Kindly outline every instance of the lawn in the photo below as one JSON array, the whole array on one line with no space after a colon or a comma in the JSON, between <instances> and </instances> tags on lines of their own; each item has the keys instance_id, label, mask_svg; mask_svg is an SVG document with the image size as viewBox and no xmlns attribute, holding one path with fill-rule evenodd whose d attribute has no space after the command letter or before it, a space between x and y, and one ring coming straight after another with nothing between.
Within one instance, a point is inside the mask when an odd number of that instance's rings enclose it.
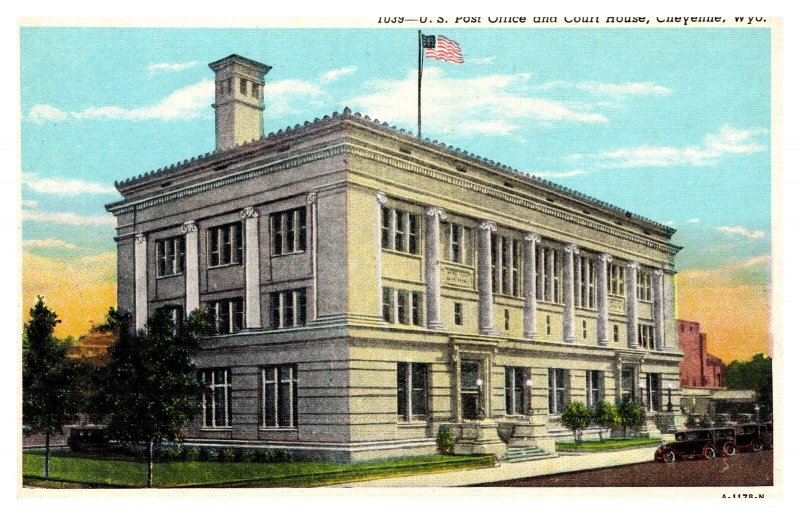
<instances>
[{"instance_id":1,"label":"lawn","mask_svg":"<svg viewBox=\"0 0 800 515\"><path fill-rule=\"evenodd\" d=\"M579 445L573 442L556 442L556 451L573 452L599 452L603 451L648 446L655 446L661 443L661 438L629 438L627 439L588 440L585 440Z\"/></svg>"},{"instance_id":2,"label":"lawn","mask_svg":"<svg viewBox=\"0 0 800 515\"><path fill-rule=\"evenodd\" d=\"M487 467L493 464L492 456L455 456L432 455L348 464L323 462L302 462L280 463L193 461L156 462L154 466L154 487L182 487L203 486L226 487L298 487L321 486L338 483L403 475ZM67 451L61 451L51 454L50 482L43 481L43 454L39 452L25 452L23 462L24 484L30 486L55 487L144 487L146 483L146 462L120 457L106 457L80 454Z\"/></svg>"}]
</instances>

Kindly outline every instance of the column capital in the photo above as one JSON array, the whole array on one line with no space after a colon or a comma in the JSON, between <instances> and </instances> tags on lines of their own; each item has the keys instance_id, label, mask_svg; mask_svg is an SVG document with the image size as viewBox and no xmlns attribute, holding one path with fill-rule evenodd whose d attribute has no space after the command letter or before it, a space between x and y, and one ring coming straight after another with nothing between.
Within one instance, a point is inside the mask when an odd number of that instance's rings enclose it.
<instances>
[{"instance_id":1,"label":"column capital","mask_svg":"<svg viewBox=\"0 0 800 515\"><path fill-rule=\"evenodd\" d=\"M145 234L141 233L135 235L135 243L138 244L142 244L146 243L146 238Z\"/></svg>"},{"instance_id":2,"label":"column capital","mask_svg":"<svg viewBox=\"0 0 800 515\"><path fill-rule=\"evenodd\" d=\"M607 264L613 262L613 258L610 254L606 253L602 253L598 255L598 259L602 262Z\"/></svg>"},{"instance_id":3,"label":"column capital","mask_svg":"<svg viewBox=\"0 0 800 515\"><path fill-rule=\"evenodd\" d=\"M441 220L445 220L447 216L446 212L442 208L435 206L431 206L426 209L426 215L429 217L433 217L437 216Z\"/></svg>"},{"instance_id":4,"label":"column capital","mask_svg":"<svg viewBox=\"0 0 800 515\"><path fill-rule=\"evenodd\" d=\"M639 270L641 269L641 265L637 262L631 261L627 263L627 267L632 270Z\"/></svg>"},{"instance_id":5,"label":"column capital","mask_svg":"<svg viewBox=\"0 0 800 515\"><path fill-rule=\"evenodd\" d=\"M652 274L656 276L662 276L664 273L665 272L661 269L656 268L651 271Z\"/></svg>"},{"instance_id":6,"label":"column capital","mask_svg":"<svg viewBox=\"0 0 800 515\"><path fill-rule=\"evenodd\" d=\"M316 192L312 192L307 195L306 203L309 204L314 204L317 200L317 194Z\"/></svg>"},{"instance_id":7,"label":"column capital","mask_svg":"<svg viewBox=\"0 0 800 515\"><path fill-rule=\"evenodd\" d=\"M568 254L580 254L579 248L578 248L577 244L571 243L570 244L566 244L563 248L564 252Z\"/></svg>"},{"instance_id":8,"label":"column capital","mask_svg":"<svg viewBox=\"0 0 800 515\"><path fill-rule=\"evenodd\" d=\"M494 232L497 230L497 226L495 222L486 220L485 220L480 223L479 229L485 231Z\"/></svg>"},{"instance_id":9,"label":"column capital","mask_svg":"<svg viewBox=\"0 0 800 515\"><path fill-rule=\"evenodd\" d=\"M186 221L188 222L184 222L181 226L181 230L183 234L187 234L193 232L197 232L198 230L196 223L193 221Z\"/></svg>"},{"instance_id":10,"label":"column capital","mask_svg":"<svg viewBox=\"0 0 800 515\"><path fill-rule=\"evenodd\" d=\"M387 197L385 193L379 190L376 194L376 198L379 204L384 205L382 204L386 204L387 200Z\"/></svg>"},{"instance_id":11,"label":"column capital","mask_svg":"<svg viewBox=\"0 0 800 515\"><path fill-rule=\"evenodd\" d=\"M253 218L257 218L260 216L259 212L256 208L252 207L245 207L240 211L239 216L242 219Z\"/></svg>"},{"instance_id":12,"label":"column capital","mask_svg":"<svg viewBox=\"0 0 800 515\"><path fill-rule=\"evenodd\" d=\"M537 243L541 242L541 236L533 232L529 232L524 235L524 240L527 241L534 241L532 242Z\"/></svg>"}]
</instances>

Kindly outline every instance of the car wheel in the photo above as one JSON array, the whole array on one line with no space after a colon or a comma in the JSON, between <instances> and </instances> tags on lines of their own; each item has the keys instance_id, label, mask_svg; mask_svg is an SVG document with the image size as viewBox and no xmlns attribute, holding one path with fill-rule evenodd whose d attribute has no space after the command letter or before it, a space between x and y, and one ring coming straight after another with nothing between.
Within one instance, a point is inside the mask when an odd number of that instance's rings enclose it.
<instances>
[{"instance_id":1,"label":"car wheel","mask_svg":"<svg viewBox=\"0 0 800 515\"><path fill-rule=\"evenodd\" d=\"M736 448L734 444L730 442L727 442L723 447L723 454L726 456L732 456L736 454Z\"/></svg>"},{"instance_id":2,"label":"car wheel","mask_svg":"<svg viewBox=\"0 0 800 515\"><path fill-rule=\"evenodd\" d=\"M763 444L764 443L759 440L754 440L752 443L752 450L755 452L759 452L763 450Z\"/></svg>"},{"instance_id":3,"label":"car wheel","mask_svg":"<svg viewBox=\"0 0 800 515\"><path fill-rule=\"evenodd\" d=\"M676 455L674 451L670 450L666 450L663 454L663 458L662 458L665 463L672 463L676 461Z\"/></svg>"},{"instance_id":4,"label":"car wheel","mask_svg":"<svg viewBox=\"0 0 800 515\"><path fill-rule=\"evenodd\" d=\"M712 460L716 458L716 452L714 448L712 447L707 447L703 449L703 457L708 460Z\"/></svg>"}]
</instances>

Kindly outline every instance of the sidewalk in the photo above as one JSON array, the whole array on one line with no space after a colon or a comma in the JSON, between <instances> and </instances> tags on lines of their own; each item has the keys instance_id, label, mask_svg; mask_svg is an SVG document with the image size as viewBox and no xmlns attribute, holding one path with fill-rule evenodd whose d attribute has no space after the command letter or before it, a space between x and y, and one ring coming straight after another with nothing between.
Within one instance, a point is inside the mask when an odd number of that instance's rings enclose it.
<instances>
[{"instance_id":1,"label":"sidewalk","mask_svg":"<svg viewBox=\"0 0 800 515\"><path fill-rule=\"evenodd\" d=\"M555 458L516 463L501 462L499 467L399 477L335 485L337 487L435 487L464 486L537 476L563 473L645 462L653 460L656 446L618 451L601 452L588 454L561 455Z\"/></svg>"}]
</instances>

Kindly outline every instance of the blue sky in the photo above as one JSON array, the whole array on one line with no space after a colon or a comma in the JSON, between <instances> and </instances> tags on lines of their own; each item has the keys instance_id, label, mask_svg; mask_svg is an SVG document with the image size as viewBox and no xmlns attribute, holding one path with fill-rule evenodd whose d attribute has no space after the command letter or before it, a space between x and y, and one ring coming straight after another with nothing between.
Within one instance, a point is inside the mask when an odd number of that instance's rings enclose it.
<instances>
[{"instance_id":1,"label":"blue sky","mask_svg":"<svg viewBox=\"0 0 800 515\"><path fill-rule=\"evenodd\" d=\"M676 260L680 270L722 270L737 282L766 284L770 247L770 34L768 29L452 29L428 31L444 34L461 44L465 65L425 60L423 135L567 186L676 228L674 242L685 247ZM265 91L265 133L341 110L344 106L409 130L416 128L416 29L201 29L63 28L45 27L20 29L23 243L25 253L67 261L114 251L112 219L102 205L117 198L112 182L213 150L212 73L206 64L234 52L273 66Z\"/></svg>"}]
</instances>

